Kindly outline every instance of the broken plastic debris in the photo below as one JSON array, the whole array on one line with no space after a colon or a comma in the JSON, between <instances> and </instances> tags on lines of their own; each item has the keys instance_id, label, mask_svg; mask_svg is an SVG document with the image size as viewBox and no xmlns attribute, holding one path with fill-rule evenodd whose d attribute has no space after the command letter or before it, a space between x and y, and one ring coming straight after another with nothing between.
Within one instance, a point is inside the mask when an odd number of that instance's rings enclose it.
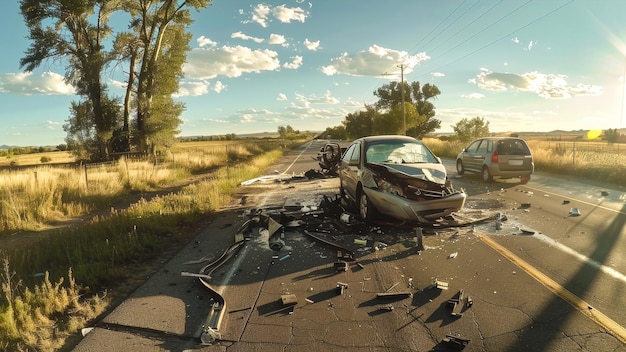
<instances>
[{"instance_id":1,"label":"broken plastic debris","mask_svg":"<svg viewBox=\"0 0 626 352\"><path fill-rule=\"evenodd\" d=\"M450 254L449 254L448 258L451 259L456 258L458 254L458 252L454 252Z\"/></svg>"},{"instance_id":2,"label":"broken plastic debris","mask_svg":"<svg viewBox=\"0 0 626 352\"><path fill-rule=\"evenodd\" d=\"M570 216L580 216L580 212L578 208L571 208L570 212L569 213Z\"/></svg>"}]
</instances>

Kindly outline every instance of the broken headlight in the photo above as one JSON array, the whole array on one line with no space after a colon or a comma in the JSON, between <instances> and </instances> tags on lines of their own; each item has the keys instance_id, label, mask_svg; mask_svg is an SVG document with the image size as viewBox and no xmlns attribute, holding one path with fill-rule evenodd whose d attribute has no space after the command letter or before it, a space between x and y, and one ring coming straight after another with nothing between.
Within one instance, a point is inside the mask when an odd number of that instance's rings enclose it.
<instances>
[{"instance_id":1,"label":"broken headlight","mask_svg":"<svg viewBox=\"0 0 626 352\"><path fill-rule=\"evenodd\" d=\"M405 197L404 193L401 187L399 187L383 179L376 178L375 180L377 184L380 191L396 195L403 197Z\"/></svg>"}]
</instances>

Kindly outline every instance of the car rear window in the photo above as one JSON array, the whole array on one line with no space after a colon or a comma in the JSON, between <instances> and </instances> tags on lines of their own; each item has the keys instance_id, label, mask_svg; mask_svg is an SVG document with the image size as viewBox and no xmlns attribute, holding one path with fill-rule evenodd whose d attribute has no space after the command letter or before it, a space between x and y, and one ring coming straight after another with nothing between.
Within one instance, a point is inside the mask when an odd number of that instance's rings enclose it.
<instances>
[{"instance_id":1,"label":"car rear window","mask_svg":"<svg viewBox=\"0 0 626 352\"><path fill-rule=\"evenodd\" d=\"M528 145L523 140L515 139L509 139L503 140L498 142L497 149L496 149L499 155L530 155L530 151Z\"/></svg>"}]
</instances>

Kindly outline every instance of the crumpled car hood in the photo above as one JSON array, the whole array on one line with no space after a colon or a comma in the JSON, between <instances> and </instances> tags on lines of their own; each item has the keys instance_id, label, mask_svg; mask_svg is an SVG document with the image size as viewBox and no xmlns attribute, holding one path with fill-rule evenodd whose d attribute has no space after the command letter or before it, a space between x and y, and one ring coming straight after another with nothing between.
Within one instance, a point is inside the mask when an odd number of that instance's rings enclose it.
<instances>
[{"instance_id":1,"label":"crumpled car hood","mask_svg":"<svg viewBox=\"0 0 626 352\"><path fill-rule=\"evenodd\" d=\"M432 182L441 185L446 185L447 182L445 168L442 164L422 164L424 163L416 164L377 163L369 163L365 165L378 175L385 178L392 178L388 180L393 182L393 180L406 182L411 183L410 180L414 179Z\"/></svg>"}]
</instances>

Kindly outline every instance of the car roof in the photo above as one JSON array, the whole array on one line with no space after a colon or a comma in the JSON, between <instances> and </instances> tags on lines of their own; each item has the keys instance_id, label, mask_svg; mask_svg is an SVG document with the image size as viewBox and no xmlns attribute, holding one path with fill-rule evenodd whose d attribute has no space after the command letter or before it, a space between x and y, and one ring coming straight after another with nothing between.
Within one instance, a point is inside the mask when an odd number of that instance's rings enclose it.
<instances>
[{"instance_id":1,"label":"car roof","mask_svg":"<svg viewBox=\"0 0 626 352\"><path fill-rule=\"evenodd\" d=\"M419 140L418 140L413 137L401 135L377 135L373 136L370 136L362 137L356 140L357 141L362 141L366 143L381 141L392 140L398 141L398 140L402 141L415 142L419 142Z\"/></svg>"},{"instance_id":2,"label":"car roof","mask_svg":"<svg viewBox=\"0 0 626 352\"><path fill-rule=\"evenodd\" d=\"M496 137L485 137L477 138L476 140L488 139L493 140L505 140L510 139L523 140L522 138L518 137L513 137L500 136Z\"/></svg>"}]
</instances>

